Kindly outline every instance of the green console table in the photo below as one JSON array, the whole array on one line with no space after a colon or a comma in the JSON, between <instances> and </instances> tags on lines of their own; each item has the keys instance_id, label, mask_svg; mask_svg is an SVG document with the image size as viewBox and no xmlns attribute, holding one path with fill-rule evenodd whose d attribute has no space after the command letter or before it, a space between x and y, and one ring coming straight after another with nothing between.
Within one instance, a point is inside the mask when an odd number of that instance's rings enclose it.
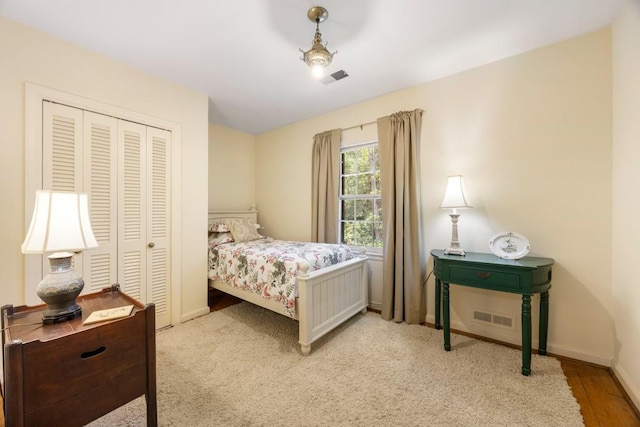
<instances>
[{"instance_id":1,"label":"green console table","mask_svg":"<svg viewBox=\"0 0 640 427\"><path fill-rule=\"evenodd\" d=\"M434 263L435 285L435 329L444 329L444 349L450 352L450 300L449 285L453 284L484 289L518 294L522 295L522 309L521 313L522 331L522 375L531 375L531 365L532 327L531 320L531 296L540 292L539 343L538 354L546 355L548 324L549 296L554 260L549 258L527 257L516 260L502 259L492 254L467 252L465 256L455 255L445 255L443 250L431 250ZM443 325L440 324L440 308L442 298Z\"/></svg>"}]
</instances>

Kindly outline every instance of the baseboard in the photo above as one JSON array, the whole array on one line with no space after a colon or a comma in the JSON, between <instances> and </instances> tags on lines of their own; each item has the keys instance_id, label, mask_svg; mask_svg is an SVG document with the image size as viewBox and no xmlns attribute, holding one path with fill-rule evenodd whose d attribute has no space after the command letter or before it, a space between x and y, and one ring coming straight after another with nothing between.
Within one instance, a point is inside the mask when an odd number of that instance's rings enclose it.
<instances>
[{"instance_id":1,"label":"baseboard","mask_svg":"<svg viewBox=\"0 0 640 427\"><path fill-rule=\"evenodd\" d=\"M368 308L372 310L373 311L381 312L382 304L378 302L373 301L369 301Z\"/></svg>"},{"instance_id":2,"label":"baseboard","mask_svg":"<svg viewBox=\"0 0 640 427\"><path fill-rule=\"evenodd\" d=\"M181 316L180 321L182 323L193 319L207 314L210 312L210 308L207 306L202 307L202 308L186 313Z\"/></svg>"},{"instance_id":3,"label":"baseboard","mask_svg":"<svg viewBox=\"0 0 640 427\"><path fill-rule=\"evenodd\" d=\"M611 368L612 373L626 393L629 401L633 404L636 413L640 418L640 392L631 381L629 376L624 369L619 366L618 364L614 364Z\"/></svg>"},{"instance_id":4,"label":"baseboard","mask_svg":"<svg viewBox=\"0 0 640 427\"><path fill-rule=\"evenodd\" d=\"M547 353L589 363L603 367L610 368L612 359L597 355L586 353L577 349L557 345L548 341L547 348ZM521 343L519 334L515 341L512 341L499 336L482 335L469 331L465 324L452 322L451 327L451 331L455 333L460 333L480 339L487 339L493 342L510 346L517 348L521 348ZM435 315L426 315L426 321L428 325L435 325ZM532 341L532 348L536 350L538 343L535 338Z\"/></svg>"},{"instance_id":5,"label":"baseboard","mask_svg":"<svg viewBox=\"0 0 640 427\"><path fill-rule=\"evenodd\" d=\"M547 348L549 353L575 360L587 362L593 364L604 367L609 368L611 367L611 358L608 358L596 355L585 353L578 350L555 345L550 343L549 342Z\"/></svg>"}]
</instances>

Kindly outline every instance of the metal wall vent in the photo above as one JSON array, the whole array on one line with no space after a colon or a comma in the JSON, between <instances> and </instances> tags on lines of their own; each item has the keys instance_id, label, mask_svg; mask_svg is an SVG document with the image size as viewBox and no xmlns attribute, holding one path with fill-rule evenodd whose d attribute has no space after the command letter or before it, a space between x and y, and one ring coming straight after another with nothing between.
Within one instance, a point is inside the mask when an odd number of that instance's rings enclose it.
<instances>
[{"instance_id":1,"label":"metal wall vent","mask_svg":"<svg viewBox=\"0 0 640 427\"><path fill-rule=\"evenodd\" d=\"M493 316L492 320L494 324L497 324L511 328L513 325L513 319L511 318L497 315L493 315Z\"/></svg>"},{"instance_id":2,"label":"metal wall vent","mask_svg":"<svg viewBox=\"0 0 640 427\"><path fill-rule=\"evenodd\" d=\"M474 320L477 320L490 323L492 322L492 316L491 314L477 311L474 311Z\"/></svg>"},{"instance_id":3,"label":"metal wall vent","mask_svg":"<svg viewBox=\"0 0 640 427\"><path fill-rule=\"evenodd\" d=\"M326 85L330 84L337 81L345 78L349 76L344 70L339 70L320 79L321 82Z\"/></svg>"},{"instance_id":4,"label":"metal wall vent","mask_svg":"<svg viewBox=\"0 0 640 427\"><path fill-rule=\"evenodd\" d=\"M473 315L473 319L477 321L491 324L509 328L513 328L513 319L510 317L503 316L495 314L474 310Z\"/></svg>"}]
</instances>

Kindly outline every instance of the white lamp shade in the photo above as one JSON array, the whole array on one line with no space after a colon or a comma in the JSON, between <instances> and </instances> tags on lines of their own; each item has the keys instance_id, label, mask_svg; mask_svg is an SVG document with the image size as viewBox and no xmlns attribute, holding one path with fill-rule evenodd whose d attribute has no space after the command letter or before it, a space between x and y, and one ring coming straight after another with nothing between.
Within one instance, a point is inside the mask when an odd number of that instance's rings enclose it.
<instances>
[{"instance_id":1,"label":"white lamp shade","mask_svg":"<svg viewBox=\"0 0 640 427\"><path fill-rule=\"evenodd\" d=\"M78 251L99 247L91 227L88 206L88 194L81 193L42 191L36 191L36 199L32 219L25 239L21 247L23 254L40 254L48 252Z\"/></svg>"},{"instance_id":2,"label":"white lamp shade","mask_svg":"<svg viewBox=\"0 0 640 427\"><path fill-rule=\"evenodd\" d=\"M472 206L468 203L465 192L463 178L460 174L453 176L449 176L444 197L440 207L443 208L451 208L455 209L462 208L472 208Z\"/></svg>"}]
</instances>

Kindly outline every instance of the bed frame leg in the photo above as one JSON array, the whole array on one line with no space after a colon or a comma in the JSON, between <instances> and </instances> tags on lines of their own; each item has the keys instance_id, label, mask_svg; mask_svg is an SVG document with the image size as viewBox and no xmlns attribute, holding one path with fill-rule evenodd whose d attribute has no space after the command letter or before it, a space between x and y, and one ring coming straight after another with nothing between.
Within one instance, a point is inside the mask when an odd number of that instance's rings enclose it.
<instances>
[{"instance_id":1,"label":"bed frame leg","mask_svg":"<svg viewBox=\"0 0 640 427\"><path fill-rule=\"evenodd\" d=\"M304 344L300 344L302 354L304 355L302 356L308 356L310 353L311 349L311 345Z\"/></svg>"}]
</instances>

